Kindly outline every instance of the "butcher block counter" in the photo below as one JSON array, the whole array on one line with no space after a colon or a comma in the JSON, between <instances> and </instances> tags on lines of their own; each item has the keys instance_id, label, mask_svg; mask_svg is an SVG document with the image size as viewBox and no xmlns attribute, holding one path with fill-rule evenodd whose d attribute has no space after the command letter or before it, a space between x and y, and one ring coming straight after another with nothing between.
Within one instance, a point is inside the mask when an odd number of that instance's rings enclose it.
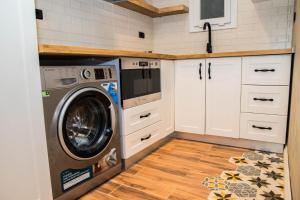
<instances>
[{"instance_id":1,"label":"butcher block counter","mask_svg":"<svg viewBox=\"0 0 300 200\"><path fill-rule=\"evenodd\" d=\"M207 58L230 57L256 56L263 55L272 55L289 54L293 53L293 49L282 49L262 50L248 51L226 52L206 54L189 54L175 55L155 53L150 53L139 51L114 50L109 49L93 48L85 47L73 46L53 45L43 44L39 46L39 53L40 55L73 56L89 56L112 57L124 57L147 58L159 59L172 60L195 59Z\"/></svg>"}]
</instances>

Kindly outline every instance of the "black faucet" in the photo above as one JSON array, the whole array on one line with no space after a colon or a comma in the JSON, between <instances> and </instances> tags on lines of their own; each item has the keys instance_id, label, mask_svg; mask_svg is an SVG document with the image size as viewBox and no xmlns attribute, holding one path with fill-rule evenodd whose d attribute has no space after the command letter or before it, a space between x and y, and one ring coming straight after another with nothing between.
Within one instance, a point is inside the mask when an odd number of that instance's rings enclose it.
<instances>
[{"instance_id":1,"label":"black faucet","mask_svg":"<svg viewBox=\"0 0 300 200\"><path fill-rule=\"evenodd\" d=\"M207 53L212 53L212 48L211 33L211 26L209 22L206 22L203 27L203 30L206 30L206 27L208 27L208 32L209 36L208 34L209 38L208 37L209 41L207 44Z\"/></svg>"}]
</instances>

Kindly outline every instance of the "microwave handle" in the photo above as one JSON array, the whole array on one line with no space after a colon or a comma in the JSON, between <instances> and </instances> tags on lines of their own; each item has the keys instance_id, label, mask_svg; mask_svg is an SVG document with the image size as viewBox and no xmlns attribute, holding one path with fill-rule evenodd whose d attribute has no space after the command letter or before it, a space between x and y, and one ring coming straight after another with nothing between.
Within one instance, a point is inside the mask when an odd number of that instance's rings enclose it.
<instances>
[{"instance_id":1,"label":"microwave handle","mask_svg":"<svg viewBox=\"0 0 300 200\"><path fill-rule=\"evenodd\" d=\"M152 79L152 72L150 67L149 70L149 78Z\"/></svg>"},{"instance_id":2,"label":"microwave handle","mask_svg":"<svg viewBox=\"0 0 300 200\"><path fill-rule=\"evenodd\" d=\"M142 79L145 79L145 71L143 67L142 70Z\"/></svg>"}]
</instances>

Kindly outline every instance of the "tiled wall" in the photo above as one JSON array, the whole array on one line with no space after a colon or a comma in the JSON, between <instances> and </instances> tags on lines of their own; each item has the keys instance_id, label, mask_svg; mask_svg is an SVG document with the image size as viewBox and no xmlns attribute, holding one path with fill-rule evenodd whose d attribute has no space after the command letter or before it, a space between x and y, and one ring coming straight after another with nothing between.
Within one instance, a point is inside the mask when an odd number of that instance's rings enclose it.
<instances>
[{"instance_id":1,"label":"tiled wall","mask_svg":"<svg viewBox=\"0 0 300 200\"><path fill-rule=\"evenodd\" d=\"M189 33L189 19L188 14L178 15L153 19L149 17L128 10L111 4L102 0L36 0L37 8L43 9L44 13L44 21L38 21L38 31L39 43L71 45L116 49L135 50L142 50L140 51L152 50L163 53L204 53L206 48L207 36L207 32L193 33ZM221 30L213 32L213 41L214 51L220 52L229 51L287 48L291 47L293 10L294 0L238 0L238 27L234 29ZM146 0L159 7L174 5L180 3L188 4L188 0ZM142 31L146 33L146 39L138 39L138 31Z\"/></svg>"},{"instance_id":2,"label":"tiled wall","mask_svg":"<svg viewBox=\"0 0 300 200\"><path fill-rule=\"evenodd\" d=\"M213 45L215 53L216 52L265 49L291 48L294 0L238 0L238 28L232 29L213 31ZM189 33L189 17L187 13L183 15L179 15L160 18L156 18L154 21L154 39L153 43L154 47L154 51L165 53L204 53L206 49L207 37L207 32L193 33ZM157 7L183 3L188 4L188 0L151 0Z\"/></svg>"},{"instance_id":3,"label":"tiled wall","mask_svg":"<svg viewBox=\"0 0 300 200\"><path fill-rule=\"evenodd\" d=\"M43 10L44 14L44 20L38 20L38 38L40 44L53 44L72 45L94 47L114 49L135 50L147 51L153 49L153 22L152 18L128 10L104 1L102 0L36 0L36 7ZM138 38L138 31L143 31L146 35L146 39L142 39Z\"/></svg>"}]
</instances>

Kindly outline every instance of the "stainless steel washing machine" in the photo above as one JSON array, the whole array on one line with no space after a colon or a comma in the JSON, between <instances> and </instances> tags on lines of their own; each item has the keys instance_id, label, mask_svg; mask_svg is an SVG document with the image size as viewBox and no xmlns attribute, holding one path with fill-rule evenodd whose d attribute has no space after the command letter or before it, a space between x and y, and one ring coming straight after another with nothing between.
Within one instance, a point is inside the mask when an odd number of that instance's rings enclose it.
<instances>
[{"instance_id":1,"label":"stainless steel washing machine","mask_svg":"<svg viewBox=\"0 0 300 200\"><path fill-rule=\"evenodd\" d=\"M53 195L55 200L75 199L119 173L121 171L120 148L120 141L118 121L118 99L116 72L115 66L101 66L97 60L93 60L93 62L76 61L71 59L67 62L61 62L61 59L51 62L45 62L41 58L41 67L42 89L44 111L48 152Z\"/></svg>"}]
</instances>

